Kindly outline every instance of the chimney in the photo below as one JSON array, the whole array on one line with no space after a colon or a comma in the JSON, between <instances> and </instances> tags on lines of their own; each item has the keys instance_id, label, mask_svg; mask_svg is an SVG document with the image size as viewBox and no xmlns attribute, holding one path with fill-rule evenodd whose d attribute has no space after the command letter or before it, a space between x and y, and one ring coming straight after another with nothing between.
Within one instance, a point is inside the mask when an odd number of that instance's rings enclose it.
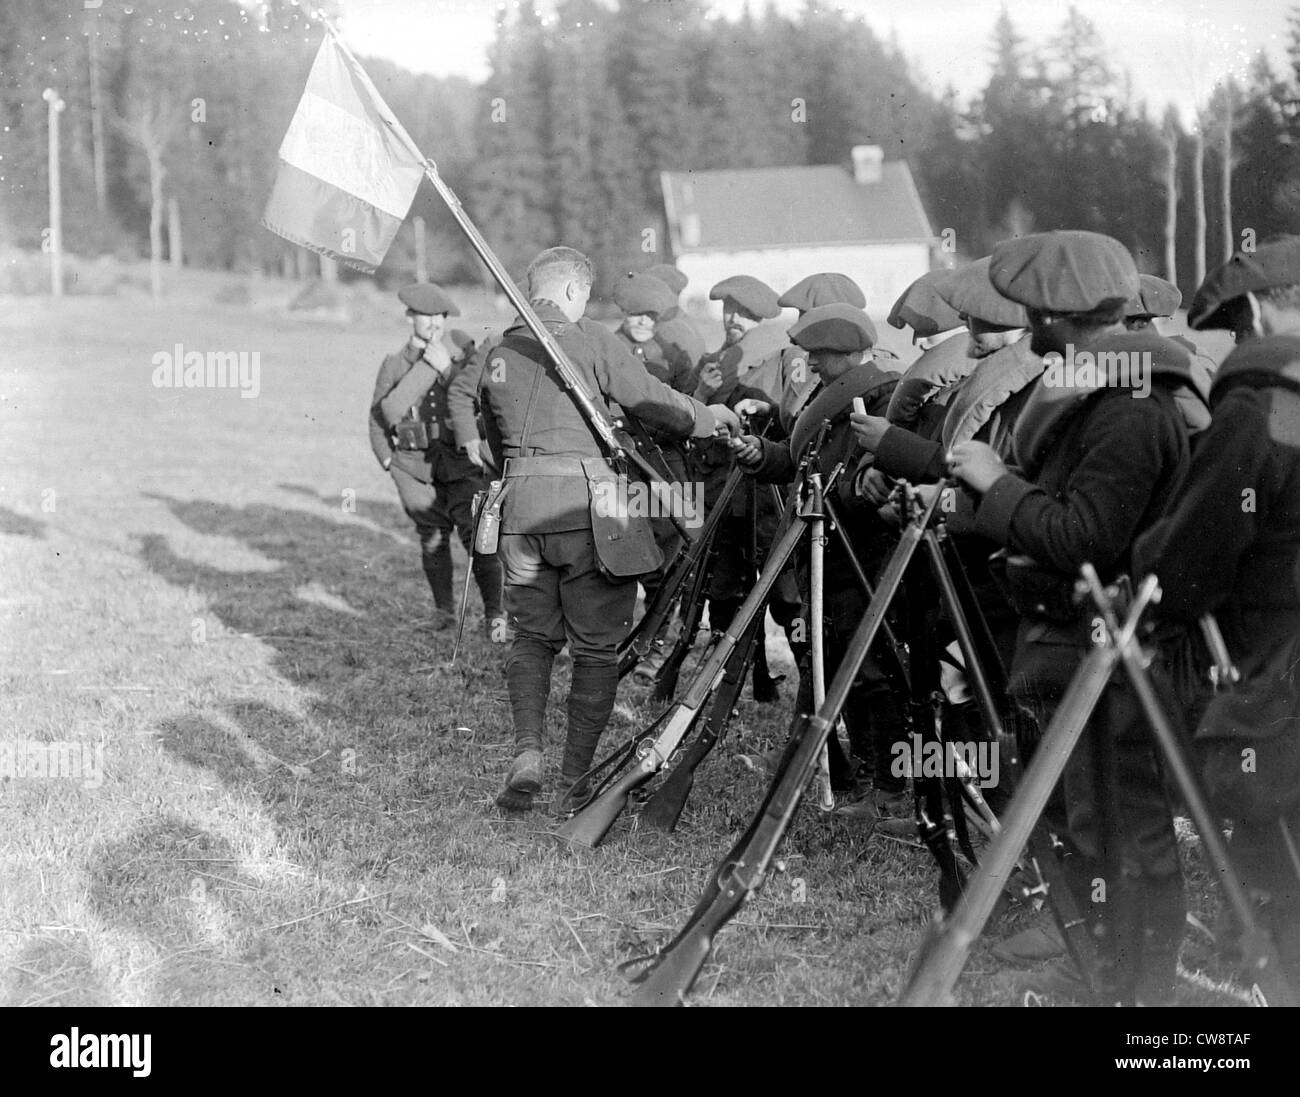
<instances>
[{"instance_id":1,"label":"chimney","mask_svg":"<svg viewBox=\"0 0 1300 1097\"><path fill-rule=\"evenodd\" d=\"M883 149L877 145L860 145L852 147L851 152L855 182L861 185L880 183L882 177Z\"/></svg>"}]
</instances>

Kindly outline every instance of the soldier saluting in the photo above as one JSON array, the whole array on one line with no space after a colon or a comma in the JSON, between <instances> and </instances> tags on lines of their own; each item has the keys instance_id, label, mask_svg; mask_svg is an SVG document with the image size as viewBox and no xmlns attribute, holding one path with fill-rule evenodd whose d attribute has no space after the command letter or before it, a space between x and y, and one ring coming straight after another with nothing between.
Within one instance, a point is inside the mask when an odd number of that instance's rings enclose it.
<instances>
[{"instance_id":1,"label":"soldier saluting","mask_svg":"<svg viewBox=\"0 0 1300 1097\"><path fill-rule=\"evenodd\" d=\"M516 752L496 804L506 810L528 810L543 783L543 732L553 661L567 641L572 655L572 681L567 703L568 727L561 774L576 800L585 790L571 787L589 767L613 708L618 684L617 647L629 630L636 597L636 578L655 569L661 560L648 525L607 511L608 486L619 482L594 432L559 379L541 344L520 318L453 383L449 401L461 444L479 445L472 407L477 395L494 453L504 462L499 553L505 571L506 603L515 635L504 667L514 723ZM568 356L595 400L613 403L642 422L681 439L733 432L738 423L728 408L711 409L654 379L611 331L583 317L594 279L590 261L574 248L558 247L541 252L528 267L527 290L536 314Z\"/></svg>"},{"instance_id":2,"label":"soldier saluting","mask_svg":"<svg viewBox=\"0 0 1300 1097\"><path fill-rule=\"evenodd\" d=\"M398 291L413 331L404 349L386 357L380 368L370 409L369 430L372 449L383 468L391 473L404 510L415 523L420 540L423 568L435 601L434 630L448 629L455 620L450 535L455 528L468 555L471 549L470 507L474 493L484 487L483 471L455 448L447 406L447 387L474 347L466 338L461 359L455 363L442 341L447 317L459 315L459 310L442 288L432 283L416 283ZM473 556L471 566L483 601L486 632L493 642L505 642L505 624L501 609L501 569L495 556Z\"/></svg>"}]
</instances>

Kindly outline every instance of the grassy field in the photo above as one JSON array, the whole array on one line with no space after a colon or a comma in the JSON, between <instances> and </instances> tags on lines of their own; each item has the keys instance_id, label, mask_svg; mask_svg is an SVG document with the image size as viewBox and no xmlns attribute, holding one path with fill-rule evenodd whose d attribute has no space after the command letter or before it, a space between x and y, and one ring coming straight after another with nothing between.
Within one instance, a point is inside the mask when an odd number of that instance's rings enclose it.
<instances>
[{"instance_id":1,"label":"grassy field","mask_svg":"<svg viewBox=\"0 0 1300 1097\"><path fill-rule=\"evenodd\" d=\"M3 641L0 738L19 750L54 741L102 748L103 781L25 777L0 783L0 1004L613 1004L627 991L614 965L669 935L686 918L710 869L744 825L762 793L760 779L734 757L779 742L788 719L789 682L781 706L742 705L731 742L704 770L678 832L662 838L624 818L602 848L579 857L557 848L546 811L505 819L491 806L510 750L500 655L472 626L462 660L448 668L449 641L425 631L431 609L413 532L365 441L365 411L380 358L405 337L399 307L369 312L348 327L215 303L195 293L157 308L132 292L116 297L0 301L0 637ZM696 1001L719 1004L882 1005L892 1002L937 898L929 856L841 819L803 811L781 854L785 868L726 931L696 988ZM259 352L260 394L153 386L154 353L186 349ZM978 945L959 991L968 1004L1020 1004L1019 973L1002 970ZM1188 938L1186 1002L1233 1002L1206 944ZM642 692L624 685L608 744L650 718ZM547 764L557 767L566 682L553 691ZM1200 873L1195 906L1208 925L1216 903ZM461 325L476 331L500 318L481 310ZM1195 839L1186 850L1199 874Z\"/></svg>"}]
</instances>

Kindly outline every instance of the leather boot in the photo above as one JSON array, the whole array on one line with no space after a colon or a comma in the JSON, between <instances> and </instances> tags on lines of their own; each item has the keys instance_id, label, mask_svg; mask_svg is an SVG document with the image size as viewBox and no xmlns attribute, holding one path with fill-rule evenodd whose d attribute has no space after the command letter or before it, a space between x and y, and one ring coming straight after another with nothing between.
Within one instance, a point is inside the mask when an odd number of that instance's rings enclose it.
<instances>
[{"instance_id":1,"label":"leather boot","mask_svg":"<svg viewBox=\"0 0 1300 1097\"><path fill-rule=\"evenodd\" d=\"M590 794L586 781L579 781L591 767L598 744L613 711L619 680L617 663L593 662L590 656L578 655L574 659L568 705L568 730L561 768L560 786L556 802L556 814L564 814L581 803Z\"/></svg>"},{"instance_id":2,"label":"leather boot","mask_svg":"<svg viewBox=\"0 0 1300 1097\"><path fill-rule=\"evenodd\" d=\"M454 600L452 576L453 566L450 544L442 533L438 533L432 541L422 545L422 566L431 590L440 618L449 615L454 619L457 607Z\"/></svg>"},{"instance_id":3,"label":"leather boot","mask_svg":"<svg viewBox=\"0 0 1300 1097\"><path fill-rule=\"evenodd\" d=\"M505 786L496 801L498 806L509 811L531 810L533 798L541 783L541 750L544 744L544 725L547 700L549 696L554 653L548 644L541 641L517 638L504 667L513 716L516 752Z\"/></svg>"}]
</instances>

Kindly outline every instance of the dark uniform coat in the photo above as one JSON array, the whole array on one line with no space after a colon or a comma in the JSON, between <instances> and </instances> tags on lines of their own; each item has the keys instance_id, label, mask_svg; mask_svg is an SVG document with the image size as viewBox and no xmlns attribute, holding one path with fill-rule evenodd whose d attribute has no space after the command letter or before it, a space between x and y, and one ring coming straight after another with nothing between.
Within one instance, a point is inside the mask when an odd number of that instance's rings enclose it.
<instances>
[{"instance_id":1,"label":"dark uniform coat","mask_svg":"<svg viewBox=\"0 0 1300 1097\"><path fill-rule=\"evenodd\" d=\"M607 580L600 572L593 535L589 475L606 464L604 450L527 326L519 319L468 368L456 376L449 391L449 404L457 439L463 445L477 440L474 403L480 399L489 442L502 465L506 488L502 513L500 553L505 569L507 607L516 631L516 641L541 642L557 651L567 638L574 654L613 662L617 645L629 629L636 596L636 582ZM708 437L715 429L714 417L703 405L656 380L611 331L585 318L573 324L550 302L537 302L536 313L566 353L594 399L616 405L645 424L679 437ZM532 411L526 439L523 434L531 403Z\"/></svg>"}]
</instances>

